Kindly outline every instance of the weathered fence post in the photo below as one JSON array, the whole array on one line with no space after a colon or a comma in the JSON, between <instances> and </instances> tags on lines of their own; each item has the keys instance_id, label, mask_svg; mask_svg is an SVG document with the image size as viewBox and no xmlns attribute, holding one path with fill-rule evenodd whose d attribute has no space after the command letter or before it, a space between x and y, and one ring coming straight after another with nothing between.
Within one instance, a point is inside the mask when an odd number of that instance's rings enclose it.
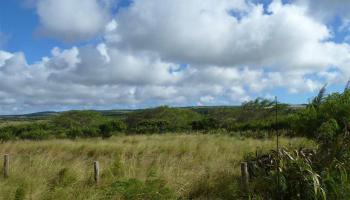
<instances>
[{"instance_id":1,"label":"weathered fence post","mask_svg":"<svg viewBox=\"0 0 350 200\"><path fill-rule=\"evenodd\" d=\"M4 179L5 177L6 179L9 175L10 164L9 161L10 163L10 158L9 154L5 154L4 157L3 172Z\"/></svg>"},{"instance_id":2,"label":"weathered fence post","mask_svg":"<svg viewBox=\"0 0 350 200\"><path fill-rule=\"evenodd\" d=\"M241 165L241 172L242 184L244 191L248 191L249 187L249 177L248 166L247 162L242 162Z\"/></svg>"},{"instance_id":3,"label":"weathered fence post","mask_svg":"<svg viewBox=\"0 0 350 200\"><path fill-rule=\"evenodd\" d=\"M94 161L94 179L96 184L98 184L100 180L98 179L100 179L99 174L100 176L100 171L99 162L98 161Z\"/></svg>"}]
</instances>

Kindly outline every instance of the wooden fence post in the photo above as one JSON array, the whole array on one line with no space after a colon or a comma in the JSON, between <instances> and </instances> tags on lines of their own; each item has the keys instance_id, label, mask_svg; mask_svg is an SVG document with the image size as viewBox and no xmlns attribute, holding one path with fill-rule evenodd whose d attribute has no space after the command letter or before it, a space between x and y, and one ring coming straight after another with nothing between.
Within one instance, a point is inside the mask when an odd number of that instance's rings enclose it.
<instances>
[{"instance_id":1,"label":"wooden fence post","mask_svg":"<svg viewBox=\"0 0 350 200\"><path fill-rule=\"evenodd\" d=\"M9 174L10 164L10 158L9 154L5 154L4 157L3 172L3 174L4 178L8 178Z\"/></svg>"},{"instance_id":2,"label":"wooden fence post","mask_svg":"<svg viewBox=\"0 0 350 200\"><path fill-rule=\"evenodd\" d=\"M96 184L98 184L100 180L98 179L100 179L99 174L100 176L100 171L99 162L98 161L94 161L94 179Z\"/></svg>"},{"instance_id":3,"label":"wooden fence post","mask_svg":"<svg viewBox=\"0 0 350 200\"><path fill-rule=\"evenodd\" d=\"M244 190L247 191L248 191L249 187L249 177L248 166L247 162L242 162L241 165L241 171L242 185Z\"/></svg>"}]
</instances>

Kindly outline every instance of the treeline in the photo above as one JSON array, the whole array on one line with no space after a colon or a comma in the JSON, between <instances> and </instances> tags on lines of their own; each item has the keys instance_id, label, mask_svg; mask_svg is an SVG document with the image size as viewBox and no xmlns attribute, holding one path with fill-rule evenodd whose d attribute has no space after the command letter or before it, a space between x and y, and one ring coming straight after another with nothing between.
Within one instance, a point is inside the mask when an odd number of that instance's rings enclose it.
<instances>
[{"instance_id":1,"label":"treeline","mask_svg":"<svg viewBox=\"0 0 350 200\"><path fill-rule=\"evenodd\" d=\"M131 112L122 117L117 117L107 116L95 111L69 111L42 121L14 125L10 125L0 128L0 140L3 141L14 139L28 139L35 140L51 138L75 138L98 137L107 138L113 135L122 133L129 134L147 134L177 132L216 132L219 130L225 132L240 133L256 137L264 137L269 135L276 126L275 119L275 107L274 102L266 99L259 98L253 101L246 102L240 107L194 108L172 108L165 106ZM290 123L290 119L297 111L283 104L278 104L278 129L289 130L292 126Z\"/></svg>"},{"instance_id":2,"label":"treeline","mask_svg":"<svg viewBox=\"0 0 350 200\"><path fill-rule=\"evenodd\" d=\"M0 140L4 141L14 139L25 139L38 140L52 138L68 138L97 137L107 138L115 134L126 131L126 127L125 123L119 120L111 120L101 115L100 113L92 111L69 111L61 114L48 120L43 122L36 122L13 125L11 125L0 128Z\"/></svg>"}]
</instances>

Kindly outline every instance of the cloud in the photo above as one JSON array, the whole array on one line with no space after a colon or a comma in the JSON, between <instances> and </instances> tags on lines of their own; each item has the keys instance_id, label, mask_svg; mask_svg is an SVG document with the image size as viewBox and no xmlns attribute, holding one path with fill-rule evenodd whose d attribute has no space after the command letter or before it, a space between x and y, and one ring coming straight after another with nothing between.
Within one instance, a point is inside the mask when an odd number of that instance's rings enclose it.
<instances>
[{"instance_id":1,"label":"cloud","mask_svg":"<svg viewBox=\"0 0 350 200\"><path fill-rule=\"evenodd\" d=\"M74 0L68 1L38 0L35 4L37 8L43 30L52 36L68 41L95 38L103 34L103 39L97 44L90 43L65 49L54 47L49 56L29 65L23 53L0 51L0 112L5 113L17 113L42 110L81 108L141 107L164 104L177 105L197 105L236 104L260 96L268 96L278 90L301 94L318 90L324 82L337 83L345 82L350 75L350 46L346 43L332 42L333 34L326 23L309 12L309 7L299 4L283 4L278 1L274 1L266 7L261 4L248 3L243 0L224 0L219 2L215 0L136 0L129 7L121 8L113 19L108 14L109 1L88 0L84 1Z\"/></svg>"},{"instance_id":2,"label":"cloud","mask_svg":"<svg viewBox=\"0 0 350 200\"><path fill-rule=\"evenodd\" d=\"M10 53L5 51L0 50L0 67L4 65L6 61L7 60L9 59L14 55Z\"/></svg>"},{"instance_id":3,"label":"cloud","mask_svg":"<svg viewBox=\"0 0 350 200\"><path fill-rule=\"evenodd\" d=\"M58 38L69 42L77 40L85 40L93 38L103 30L110 17L108 4L101 4L101 1L97 0L38 0L35 2L38 16L39 16L40 24L39 33L52 37Z\"/></svg>"},{"instance_id":4,"label":"cloud","mask_svg":"<svg viewBox=\"0 0 350 200\"><path fill-rule=\"evenodd\" d=\"M147 85L149 84L156 85L160 84L165 85L170 83L177 79L176 73L170 73L170 70L175 64L163 62L157 57L153 57L150 55L139 54L135 55L112 48L105 47L105 44L101 44L96 47L92 46L86 46L79 49L74 48L65 52L59 53L49 62L47 64L47 68L58 68L57 66L66 69L51 73L48 78L52 81L64 81L68 80L74 83L88 85L97 85L95 86L110 84L141 85ZM72 53L75 57L70 57ZM66 60L74 60L69 62ZM69 66L68 63L72 63Z\"/></svg>"},{"instance_id":5,"label":"cloud","mask_svg":"<svg viewBox=\"0 0 350 200\"><path fill-rule=\"evenodd\" d=\"M180 63L187 63L199 66L213 65L231 67L246 65L257 68L262 67L278 67L283 65L284 68L321 68L330 65L326 42L331 36L327 26L309 16L305 8L290 4L285 4L275 1L268 6L269 13L268 15L261 4L242 4L242 1L225 1L217 6L217 1L211 0L201 1L197 0L187 1L183 0L174 2L170 0L143 0L134 2L130 7L126 8L116 15L113 35L109 29L106 41L120 48L149 51L159 54L161 58L171 62ZM231 12L241 13L240 17ZM313 56L309 56L312 51ZM318 55L318 59L313 58Z\"/></svg>"},{"instance_id":6,"label":"cloud","mask_svg":"<svg viewBox=\"0 0 350 200\"><path fill-rule=\"evenodd\" d=\"M325 21L330 20L336 16L347 19L350 19L350 15L348 11L350 8L350 2L346 0L295 0L296 4L300 5L298 6L303 6L308 8L309 13L320 19L325 20Z\"/></svg>"},{"instance_id":7,"label":"cloud","mask_svg":"<svg viewBox=\"0 0 350 200\"><path fill-rule=\"evenodd\" d=\"M14 112L11 107L16 105L16 112L24 112L30 110L29 108L44 109L45 108L61 108L64 106L93 106L124 105L131 106L134 104L141 104L150 99L162 99L170 103L170 98L175 101L179 101L177 88L171 85L179 79L178 75L169 70L174 64L165 63L156 58L149 56L128 54L115 49L111 49L102 44L95 46L85 46L80 48L74 47L69 49L62 50L58 48L53 48L51 57L46 57L34 64L28 64L23 53L19 52L13 54L5 51L0 51L0 95L2 98L1 104L3 104L2 113Z\"/></svg>"}]
</instances>

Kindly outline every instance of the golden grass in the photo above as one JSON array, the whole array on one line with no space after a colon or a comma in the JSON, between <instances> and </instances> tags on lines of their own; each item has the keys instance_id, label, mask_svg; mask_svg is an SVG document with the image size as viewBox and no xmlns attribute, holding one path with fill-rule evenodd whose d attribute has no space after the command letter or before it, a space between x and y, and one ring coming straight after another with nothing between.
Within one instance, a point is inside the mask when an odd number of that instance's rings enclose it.
<instances>
[{"instance_id":1,"label":"golden grass","mask_svg":"<svg viewBox=\"0 0 350 200\"><path fill-rule=\"evenodd\" d=\"M13 199L18 188L24 188L26 199L103 199L104 189L117 180L124 180L130 178L145 179L152 173L166 180L168 186L174 190L177 196L188 197L203 178L222 172L232 175L239 175L239 162L246 153L253 152L257 149L267 151L275 148L275 139L269 139L263 140L232 137L226 135L176 134L159 135L119 136L107 140L97 139L62 140L32 141L19 141L0 144L0 154L11 154L11 167L10 176L7 180L0 176L0 199ZM281 138L281 146L294 148L315 146L312 142L303 138ZM73 178L68 185L52 188L53 183L62 169L67 169ZM92 178L94 160L99 160L102 172L100 185L95 188Z\"/></svg>"}]
</instances>

